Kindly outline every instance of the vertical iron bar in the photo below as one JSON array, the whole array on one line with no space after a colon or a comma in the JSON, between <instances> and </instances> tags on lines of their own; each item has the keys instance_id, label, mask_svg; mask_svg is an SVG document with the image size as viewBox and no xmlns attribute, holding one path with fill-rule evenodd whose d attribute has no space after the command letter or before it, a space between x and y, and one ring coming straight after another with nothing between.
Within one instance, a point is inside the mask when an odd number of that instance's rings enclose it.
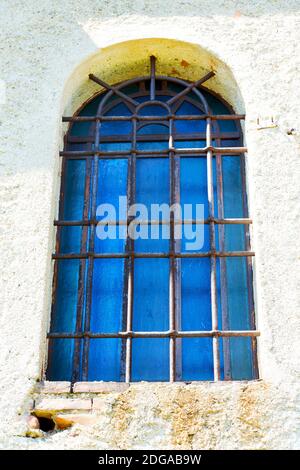
<instances>
[{"instance_id":1,"label":"vertical iron bar","mask_svg":"<svg viewBox=\"0 0 300 470\"><path fill-rule=\"evenodd\" d=\"M88 267L86 289L86 306L84 331L89 331L90 329L91 309L92 299L93 270L94 266L94 258L89 254L88 259ZM98 171L99 156L96 153L93 158L93 175L91 188L90 209L90 218L94 220L96 219L96 214ZM83 353L82 368L82 380L84 381L88 380L89 345L90 341L89 337L85 336L84 339ZM89 253L94 253L96 225L94 224L90 226L89 249ZM100 129L100 120L97 118L95 126L95 151L99 151Z\"/></svg>"},{"instance_id":2,"label":"vertical iron bar","mask_svg":"<svg viewBox=\"0 0 300 470\"><path fill-rule=\"evenodd\" d=\"M248 300L250 320L250 329L255 331L256 325L253 290L253 275L252 260L246 257L247 283ZM243 215L248 217L248 206L246 188L246 180L245 155L241 154L240 158L241 166L241 173L243 193ZM258 379L259 377L258 361L257 352L257 337L251 337L252 361L253 375L253 379ZM247 225L244 226L245 240L245 250L251 250L251 246L250 227Z\"/></svg>"},{"instance_id":3,"label":"vertical iron bar","mask_svg":"<svg viewBox=\"0 0 300 470\"><path fill-rule=\"evenodd\" d=\"M63 157L61 168L61 180L60 189L59 206L58 215L59 219L64 219L65 192L66 174L67 158ZM59 260L55 260L53 270L52 292L51 307L50 331L52 331L52 326L54 318L54 310L56 299L58 283ZM56 253L60 252L60 248L62 228L61 227L57 227L56 235L55 250ZM53 348L55 340L50 339L48 344L48 348L47 369L52 360ZM64 148L66 148L66 141L67 143L66 136L64 138Z\"/></svg>"},{"instance_id":4,"label":"vertical iron bar","mask_svg":"<svg viewBox=\"0 0 300 470\"><path fill-rule=\"evenodd\" d=\"M175 331L181 331L181 264L182 262L180 258L174 258L174 271L175 303ZM172 203L180 206L180 157L177 153L173 155L174 165L174 190ZM182 338L175 338L175 380L178 381L182 379ZM181 248L182 232L184 228L182 221L184 214L179 214L180 220L180 238L176 238L176 227L179 225L174 225L174 249L175 253L181 253ZM170 141L170 148L174 147L174 121L170 121L170 128L171 137Z\"/></svg>"},{"instance_id":5,"label":"vertical iron bar","mask_svg":"<svg viewBox=\"0 0 300 470\"><path fill-rule=\"evenodd\" d=\"M221 307L222 323L222 330L229 330L228 302L227 291L226 257L221 257L219 258L220 274ZM220 154L216 154L216 165L217 187L217 196L218 218L223 219L224 217L224 206L223 183L222 162L222 158ZM231 380L230 350L230 339L226 337L221 339L223 346L224 374L224 380ZM219 246L219 251L225 251L225 242L226 226L222 224L218 224ZM216 120L214 124L218 136L220 135L218 122ZM221 146L221 138L216 138L217 146Z\"/></svg>"},{"instance_id":6,"label":"vertical iron bar","mask_svg":"<svg viewBox=\"0 0 300 470\"><path fill-rule=\"evenodd\" d=\"M170 243L169 276L169 330L175 330L176 328L176 285L176 279L177 275L175 253L176 248L175 243L175 237L174 212L173 209L170 213ZM173 120L170 118L169 125L169 173L170 195L170 207L174 204L176 199L175 184L175 166L173 146L174 146L173 139ZM176 338L173 336L170 337L169 349L170 373L169 372L170 382L174 382L176 379Z\"/></svg>"},{"instance_id":7,"label":"vertical iron bar","mask_svg":"<svg viewBox=\"0 0 300 470\"><path fill-rule=\"evenodd\" d=\"M134 282L134 240L130 235L129 226L128 226L127 241L127 250L129 254L128 263L127 296L127 309L126 307L127 314L126 331L128 332L132 331L133 313ZM128 161L128 209L135 202L136 180L136 143L137 123L136 119L132 119L132 152ZM126 351L125 374L125 382L128 383L131 381L132 362L132 337L126 337ZM130 222L132 217L128 217L128 225Z\"/></svg>"},{"instance_id":8,"label":"vertical iron bar","mask_svg":"<svg viewBox=\"0 0 300 470\"><path fill-rule=\"evenodd\" d=\"M213 174L213 164L212 157L213 159L212 151L208 149L207 156L207 184L208 202L210 222L209 226L210 228L210 240L211 262L211 298L212 320L212 330L218 330L218 318L217 299L216 276L216 260L215 251L216 253L215 236L214 211L214 197ZM213 354L214 376L214 380L216 381L220 380L220 361L219 338L216 336L213 337ZM207 147L212 147L211 128L211 119L209 116L206 121L206 143Z\"/></svg>"},{"instance_id":9,"label":"vertical iron bar","mask_svg":"<svg viewBox=\"0 0 300 470\"><path fill-rule=\"evenodd\" d=\"M85 275L87 262L86 259L81 259L80 263L78 285L77 307L76 316L76 332L81 332L83 324L84 297L85 285ZM83 221L88 218L89 207L90 187L91 165L91 159L86 159L85 169L86 173L85 178L84 202L83 213ZM81 339L75 339L73 361L72 384L80 380L80 359L82 343ZM86 248L88 232L88 226L82 226L80 253L86 252Z\"/></svg>"},{"instance_id":10,"label":"vertical iron bar","mask_svg":"<svg viewBox=\"0 0 300 470\"><path fill-rule=\"evenodd\" d=\"M156 60L155 56L151 55L150 58L150 99L151 101L155 100L155 96L156 86L155 79L156 69L155 71L156 65Z\"/></svg>"}]
</instances>

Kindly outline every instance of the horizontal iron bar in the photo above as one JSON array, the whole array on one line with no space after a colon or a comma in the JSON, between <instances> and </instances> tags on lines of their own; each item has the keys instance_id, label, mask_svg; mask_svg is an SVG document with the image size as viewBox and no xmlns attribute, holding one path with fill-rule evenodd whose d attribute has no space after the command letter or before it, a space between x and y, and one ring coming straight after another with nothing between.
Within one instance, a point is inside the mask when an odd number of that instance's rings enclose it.
<instances>
[{"instance_id":1,"label":"horizontal iron bar","mask_svg":"<svg viewBox=\"0 0 300 470\"><path fill-rule=\"evenodd\" d=\"M46 337L55 339L56 338L82 338L86 337L91 338L129 338L127 337L136 338L156 338L175 337L179 338L200 337L255 337L260 336L260 332L256 330L235 330L237 331L230 330L226 331L222 330L198 331L183 331L170 330L166 331L128 331L113 333L102 333L84 332L70 333L64 332L58 333L50 332Z\"/></svg>"},{"instance_id":2,"label":"horizontal iron bar","mask_svg":"<svg viewBox=\"0 0 300 470\"><path fill-rule=\"evenodd\" d=\"M173 137L175 141L181 141L206 140L206 132L190 133L173 133ZM132 138L132 134L119 134L117 135L101 135L100 138L101 143L131 142ZM162 133L160 134L137 134L136 141L148 142L153 141L169 141L169 133L164 134ZM67 143L74 143L78 144L94 142L96 137L90 135L80 136L75 136L67 135ZM212 138L218 138L222 140L231 140L240 138L240 132L224 132L222 133L212 133Z\"/></svg>"},{"instance_id":3,"label":"horizontal iron bar","mask_svg":"<svg viewBox=\"0 0 300 470\"><path fill-rule=\"evenodd\" d=\"M184 224L186 225L191 224L209 224L212 222L216 224L227 225L231 225L240 224L245 225L252 224L252 219L246 218L228 218L226 219L208 218L203 220L199 219L186 219L178 220L180 219L168 220L137 220L135 219L126 221L126 220L109 221L95 220L55 220L54 223L55 226L83 226L98 225L125 226L130 224L130 223L138 225L169 225L173 222L175 225Z\"/></svg>"},{"instance_id":4,"label":"horizontal iron bar","mask_svg":"<svg viewBox=\"0 0 300 470\"><path fill-rule=\"evenodd\" d=\"M104 155L98 156L98 160L109 160L126 159L131 158L129 154L120 154L117 152L110 155L102 156ZM142 155L137 155L137 159L143 159L148 158L152 159L157 158L168 158L170 157L169 153L161 154L150 154L146 153ZM207 154L206 153L202 153L194 154L196 153L188 154L184 154L184 153L180 155L180 152L172 152L177 154L181 158L206 158ZM76 160L82 160L88 158L92 158L92 155L77 155L75 151L75 155L61 155L67 159ZM222 154L220 155L225 155L231 158L236 158L240 156L240 153L236 154L229 154L231 155ZM212 158L215 158L214 154Z\"/></svg>"},{"instance_id":5,"label":"horizontal iron bar","mask_svg":"<svg viewBox=\"0 0 300 470\"><path fill-rule=\"evenodd\" d=\"M255 253L251 251L228 251L224 252L212 251L207 252L177 253L136 253L138 252L131 253L90 253L56 253L52 254L52 259L56 260L65 259L85 259L89 258L100 259L127 258L131 257L134 258L198 258L212 257L210 256L221 257L244 257L248 256L252 257L255 256Z\"/></svg>"},{"instance_id":6,"label":"horizontal iron bar","mask_svg":"<svg viewBox=\"0 0 300 470\"><path fill-rule=\"evenodd\" d=\"M103 151L99 150L79 151L60 151L58 155L65 157L70 157L74 156L81 157L92 157L96 155L99 156L106 156L106 157L118 155L123 156L129 156L133 154L139 155L152 156L169 156L170 151L177 154L183 154L187 155L198 154L207 154L209 151L215 154L231 155L232 154L242 154L247 152L247 147L220 147L208 146L210 147L188 148L171 148L164 150L142 150L130 149L122 151L119 150L115 151Z\"/></svg>"},{"instance_id":7,"label":"horizontal iron bar","mask_svg":"<svg viewBox=\"0 0 300 470\"><path fill-rule=\"evenodd\" d=\"M210 115L206 114L198 115L182 115L168 114L164 116L141 116L133 114L129 116L72 116L63 116L62 119L63 122L91 122L96 120L101 122L120 121L129 121L133 120L144 121L150 121L154 120L156 121L177 120L204 120L209 118L212 120L245 120L245 114L238 114Z\"/></svg>"}]
</instances>

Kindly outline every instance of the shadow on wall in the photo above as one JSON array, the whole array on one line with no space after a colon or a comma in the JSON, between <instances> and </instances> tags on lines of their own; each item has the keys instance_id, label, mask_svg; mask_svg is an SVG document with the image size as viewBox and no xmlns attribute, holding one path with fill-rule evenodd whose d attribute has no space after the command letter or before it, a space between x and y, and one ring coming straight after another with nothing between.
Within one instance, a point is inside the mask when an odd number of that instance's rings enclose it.
<instances>
[{"instance_id":1,"label":"shadow on wall","mask_svg":"<svg viewBox=\"0 0 300 470\"><path fill-rule=\"evenodd\" d=\"M74 8L74 4L73 0L67 0L61 4L55 5L55 10L64 14L66 11L70 12L70 16L75 20L83 21L92 18L97 21L104 20L121 16L145 16L150 18L157 17L171 17L175 16L188 17L211 17L212 15L225 16L229 17L242 15L248 17L257 17L281 14L294 14L300 10L299 0L278 0L274 1L251 0L213 0L199 0L195 1L187 0L174 0L171 2L163 2L160 0L133 0L127 3L122 0L118 0L103 2L95 2L87 4L84 2Z\"/></svg>"}]
</instances>

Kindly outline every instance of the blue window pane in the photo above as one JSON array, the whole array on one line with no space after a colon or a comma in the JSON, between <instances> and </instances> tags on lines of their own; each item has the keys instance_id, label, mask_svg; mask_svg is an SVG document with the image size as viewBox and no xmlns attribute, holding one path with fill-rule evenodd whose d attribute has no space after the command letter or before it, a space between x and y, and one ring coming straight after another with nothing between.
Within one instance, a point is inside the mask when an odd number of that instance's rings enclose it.
<instances>
[{"instance_id":1,"label":"blue window pane","mask_svg":"<svg viewBox=\"0 0 300 470\"><path fill-rule=\"evenodd\" d=\"M204 148L206 145L206 141L204 140L192 140L188 141L187 139L186 141L180 140L176 140L175 138L175 148L179 149L186 148L194 148L192 149L199 148Z\"/></svg>"},{"instance_id":2,"label":"blue window pane","mask_svg":"<svg viewBox=\"0 0 300 470\"><path fill-rule=\"evenodd\" d=\"M110 160L106 159L99 161L98 173L97 196L97 220L102 221L111 221L126 220L127 216L126 212L127 208L126 202L122 202L126 196L127 192L127 159ZM126 238L126 226L112 225L101 225L97 225L94 248L96 253L104 253L123 252L125 248Z\"/></svg>"},{"instance_id":3,"label":"blue window pane","mask_svg":"<svg viewBox=\"0 0 300 470\"><path fill-rule=\"evenodd\" d=\"M138 338L132 340L132 381L169 381L169 338Z\"/></svg>"},{"instance_id":4,"label":"blue window pane","mask_svg":"<svg viewBox=\"0 0 300 470\"><path fill-rule=\"evenodd\" d=\"M104 152L114 152L118 155L118 151L125 152L123 151L128 151L129 154L132 147L132 146L130 142L114 142L112 143L110 142L100 143L100 150Z\"/></svg>"},{"instance_id":5,"label":"blue window pane","mask_svg":"<svg viewBox=\"0 0 300 470\"><path fill-rule=\"evenodd\" d=\"M100 143L101 141L101 136L114 135L129 135L132 131L132 125L131 121L105 121L101 123L100 132ZM132 113L124 103L118 105L113 107L110 111L106 113L106 116L130 116Z\"/></svg>"},{"instance_id":6,"label":"blue window pane","mask_svg":"<svg viewBox=\"0 0 300 470\"><path fill-rule=\"evenodd\" d=\"M163 116L168 114L168 113L167 109L163 106L156 104L149 104L147 105L146 105L140 110L139 115L143 116L147 115L152 116Z\"/></svg>"},{"instance_id":7,"label":"blue window pane","mask_svg":"<svg viewBox=\"0 0 300 470\"><path fill-rule=\"evenodd\" d=\"M51 332L67 332L71 333L75 331L78 294L78 282L79 276L80 260L62 260L56 261L57 265L57 286L56 297L52 313ZM74 345L74 339L51 339L49 342L49 362L47 376L53 380L71 380Z\"/></svg>"},{"instance_id":8,"label":"blue window pane","mask_svg":"<svg viewBox=\"0 0 300 470\"><path fill-rule=\"evenodd\" d=\"M137 331L150 331L167 330L169 327L169 259L136 259L134 267L134 298L133 321L133 328Z\"/></svg>"},{"instance_id":9,"label":"blue window pane","mask_svg":"<svg viewBox=\"0 0 300 470\"><path fill-rule=\"evenodd\" d=\"M199 259L196 258L192 259L181 259L181 288L182 330L192 331L211 330L211 304L210 273L210 258L203 258Z\"/></svg>"},{"instance_id":10,"label":"blue window pane","mask_svg":"<svg viewBox=\"0 0 300 470\"><path fill-rule=\"evenodd\" d=\"M81 260L76 259L66 259L64 260L57 260L57 284L56 297L52 314L51 331L54 332L71 332L75 331L78 290L79 269Z\"/></svg>"},{"instance_id":11,"label":"blue window pane","mask_svg":"<svg viewBox=\"0 0 300 470\"><path fill-rule=\"evenodd\" d=\"M233 338L225 339L229 342L230 360L230 364L231 378L234 380L249 380L253 379L253 370L252 365L253 361L252 352L251 338L247 337L237 337ZM225 340L223 338L223 343Z\"/></svg>"},{"instance_id":12,"label":"blue window pane","mask_svg":"<svg viewBox=\"0 0 300 470\"><path fill-rule=\"evenodd\" d=\"M211 338L182 338L182 380L186 381L213 380L214 376L213 371L213 363L212 340Z\"/></svg>"},{"instance_id":13,"label":"blue window pane","mask_svg":"<svg viewBox=\"0 0 300 470\"><path fill-rule=\"evenodd\" d=\"M179 120L181 119L175 121L175 132L178 133L187 134L192 133L205 132L206 126L206 120ZM204 114L197 107L186 101L184 101L175 114L179 115L197 115Z\"/></svg>"},{"instance_id":14,"label":"blue window pane","mask_svg":"<svg viewBox=\"0 0 300 470\"><path fill-rule=\"evenodd\" d=\"M169 251L170 237L170 224L141 224L143 223L134 225L136 233L139 238L136 238L135 243L135 251L145 253L166 253Z\"/></svg>"},{"instance_id":15,"label":"blue window pane","mask_svg":"<svg viewBox=\"0 0 300 470\"><path fill-rule=\"evenodd\" d=\"M85 179L85 170L86 164L84 160L68 159L66 163L65 176L65 185L64 206L63 216L65 220L81 220L83 216L84 199Z\"/></svg>"},{"instance_id":16,"label":"blue window pane","mask_svg":"<svg viewBox=\"0 0 300 470\"><path fill-rule=\"evenodd\" d=\"M233 330L245 330L250 329L248 294L247 275L247 262L245 258L241 257L226 258L227 288L227 299L229 319L229 328Z\"/></svg>"},{"instance_id":17,"label":"blue window pane","mask_svg":"<svg viewBox=\"0 0 300 470\"><path fill-rule=\"evenodd\" d=\"M169 126L160 124L145 124L140 127L137 134L140 135L146 135L157 134L162 135L160 134L165 134L169 135Z\"/></svg>"},{"instance_id":18,"label":"blue window pane","mask_svg":"<svg viewBox=\"0 0 300 470\"><path fill-rule=\"evenodd\" d=\"M94 259L93 276L92 297L91 320L91 331L96 332L119 332L122 328L122 296L123 288L124 266L124 259Z\"/></svg>"},{"instance_id":19,"label":"blue window pane","mask_svg":"<svg viewBox=\"0 0 300 470\"><path fill-rule=\"evenodd\" d=\"M206 158L181 158L180 167L180 198L184 219L195 219L202 218L206 219L208 215L207 188L207 179ZM190 251L210 251L209 229L209 225L187 225L183 227L182 250L183 252ZM199 246L197 241L201 239L203 243ZM197 212L196 205L199 204L199 208Z\"/></svg>"},{"instance_id":20,"label":"blue window pane","mask_svg":"<svg viewBox=\"0 0 300 470\"><path fill-rule=\"evenodd\" d=\"M101 339L91 339L89 347L89 366L88 381L121 381L121 362L122 340L117 338L109 338Z\"/></svg>"},{"instance_id":21,"label":"blue window pane","mask_svg":"<svg viewBox=\"0 0 300 470\"><path fill-rule=\"evenodd\" d=\"M144 151L148 150L152 151L164 151L168 150L169 146L169 145L168 141L161 141L163 142L156 141L152 141L146 142L148 141L145 141L141 142L137 142L136 146L137 150Z\"/></svg>"},{"instance_id":22,"label":"blue window pane","mask_svg":"<svg viewBox=\"0 0 300 470\"><path fill-rule=\"evenodd\" d=\"M60 253L79 253L81 249L82 230L82 226L62 226L59 228L60 232ZM82 251L86 251L86 243L83 247Z\"/></svg>"},{"instance_id":23,"label":"blue window pane","mask_svg":"<svg viewBox=\"0 0 300 470\"><path fill-rule=\"evenodd\" d=\"M164 206L160 207L163 204L169 204L169 160L166 158L138 158L136 162L136 203L145 205L146 213L137 214L140 219L164 219L169 213L168 211L162 216ZM150 227L146 225L140 228L142 232L139 238L135 239L135 250L142 252L164 252L168 251L169 245L169 240L167 227L152 226L152 232L158 240L150 237L144 239L142 234L146 237L150 232ZM156 207L151 207L152 203Z\"/></svg>"},{"instance_id":24,"label":"blue window pane","mask_svg":"<svg viewBox=\"0 0 300 470\"><path fill-rule=\"evenodd\" d=\"M74 344L74 339L51 339L49 342L49 353L48 360L47 379L55 381L71 381L72 377L73 362Z\"/></svg>"},{"instance_id":25,"label":"blue window pane","mask_svg":"<svg viewBox=\"0 0 300 470\"><path fill-rule=\"evenodd\" d=\"M224 211L225 217L230 218L239 217L243 217L243 194L242 190L241 169L241 165L240 158L238 157L223 156L222 159L223 185Z\"/></svg>"}]
</instances>

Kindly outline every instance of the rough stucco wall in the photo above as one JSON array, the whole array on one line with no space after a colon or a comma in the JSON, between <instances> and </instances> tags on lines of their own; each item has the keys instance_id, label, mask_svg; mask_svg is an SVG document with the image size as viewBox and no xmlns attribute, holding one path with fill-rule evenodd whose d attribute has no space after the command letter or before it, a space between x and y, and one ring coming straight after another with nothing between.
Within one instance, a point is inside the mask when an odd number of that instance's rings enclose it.
<instances>
[{"instance_id":1,"label":"rough stucco wall","mask_svg":"<svg viewBox=\"0 0 300 470\"><path fill-rule=\"evenodd\" d=\"M0 4L1 100L0 104L1 192L1 230L0 395L1 445L5 448L102 448L113 447L130 448L299 448L299 289L299 256L298 251L299 217L300 83L300 1L212 1L207 0L171 1L67 1L48 0L11 2L2 0ZM71 109L84 91L80 68L87 60L90 67L96 67L98 51L116 43L136 39L162 37L193 43L207 50L222 75L222 63L235 77L243 102L235 89L225 89L237 110L244 106L247 114L246 139L248 147L248 174L251 215L254 221L253 244L257 254L255 266L258 326L262 333L259 343L259 356L262 381L252 383L175 385L137 384L121 394L102 394L103 406L97 425L90 427L78 426L42 439L25 438L24 411L29 409L33 390L45 357L45 333L48 324L51 289L50 257L54 234L52 223L56 209L59 166L58 152L62 133L60 118L64 109ZM275 127L270 127L270 116L275 120ZM191 72L179 70L181 76ZM124 61L124 74L128 72Z\"/></svg>"}]
</instances>

